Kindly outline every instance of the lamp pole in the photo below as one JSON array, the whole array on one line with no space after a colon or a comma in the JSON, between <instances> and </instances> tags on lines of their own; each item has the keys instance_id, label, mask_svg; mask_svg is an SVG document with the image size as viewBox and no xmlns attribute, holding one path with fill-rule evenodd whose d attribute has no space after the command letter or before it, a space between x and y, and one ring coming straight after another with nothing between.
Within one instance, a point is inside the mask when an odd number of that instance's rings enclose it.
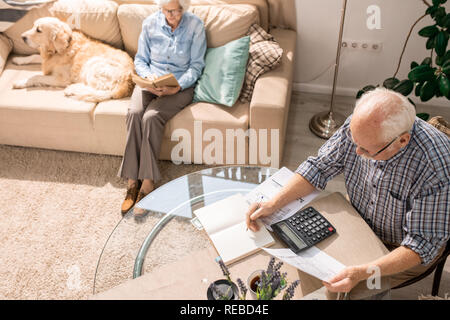
<instances>
[{"instance_id":1,"label":"lamp pole","mask_svg":"<svg viewBox=\"0 0 450 320\"><path fill-rule=\"evenodd\" d=\"M319 113L313 116L310 121L310 130L318 136L326 139L330 138L339 127L343 124L345 120L344 116L338 113L333 112L333 109L335 101L335 93L339 67L340 56L342 44L342 38L344 26L346 9L347 4L347 0L343 0L343 6L341 10L341 16L339 36L337 50L335 67L332 91L330 107L330 110Z\"/></svg>"}]
</instances>

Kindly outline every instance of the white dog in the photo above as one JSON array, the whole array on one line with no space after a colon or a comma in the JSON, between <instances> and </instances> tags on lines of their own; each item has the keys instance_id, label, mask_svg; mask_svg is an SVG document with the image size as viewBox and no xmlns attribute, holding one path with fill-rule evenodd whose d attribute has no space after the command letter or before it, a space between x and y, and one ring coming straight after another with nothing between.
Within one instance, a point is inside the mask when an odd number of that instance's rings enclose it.
<instances>
[{"instance_id":1,"label":"white dog","mask_svg":"<svg viewBox=\"0 0 450 320\"><path fill-rule=\"evenodd\" d=\"M13 63L18 64L38 63L42 61L42 69L43 75L37 75L13 83L13 89L42 86L65 87L64 95L87 101L95 102L126 97L131 95L134 85L131 78L134 68L133 60L126 52L89 38L80 32L73 30L65 23L56 18L50 17L44 17L36 20L32 29L23 33L22 38L28 45L34 48L39 48L40 54L26 57L17 57L13 59Z\"/></svg>"}]
</instances>

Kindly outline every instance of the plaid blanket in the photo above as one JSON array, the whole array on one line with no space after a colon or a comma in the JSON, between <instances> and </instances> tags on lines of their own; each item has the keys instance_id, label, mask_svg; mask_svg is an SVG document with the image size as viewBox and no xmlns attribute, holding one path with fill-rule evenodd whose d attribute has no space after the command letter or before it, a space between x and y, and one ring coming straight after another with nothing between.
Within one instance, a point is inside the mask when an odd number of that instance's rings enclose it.
<instances>
[{"instance_id":1,"label":"plaid blanket","mask_svg":"<svg viewBox=\"0 0 450 320\"><path fill-rule=\"evenodd\" d=\"M24 16L30 9L40 6L46 3L56 1L54 0L0 0L0 33L6 30L18 20Z\"/></svg>"}]
</instances>

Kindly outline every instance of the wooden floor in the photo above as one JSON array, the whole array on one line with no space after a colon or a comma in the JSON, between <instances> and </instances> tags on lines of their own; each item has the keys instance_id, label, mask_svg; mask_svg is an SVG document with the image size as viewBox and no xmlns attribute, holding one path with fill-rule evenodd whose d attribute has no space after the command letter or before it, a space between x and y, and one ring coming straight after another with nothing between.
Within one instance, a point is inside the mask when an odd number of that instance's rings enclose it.
<instances>
[{"instance_id":1,"label":"wooden floor","mask_svg":"<svg viewBox=\"0 0 450 320\"><path fill-rule=\"evenodd\" d=\"M318 137L309 130L309 120L316 114L320 112L329 110L331 97L330 95L315 94L298 92L293 92L289 114L283 158L280 164L292 170L296 169L300 163L307 159L307 157L316 155L319 148L326 140ZM434 273L433 274L411 286L395 290L393 290L391 295L392 299L417 299L421 294L426 295L431 294L431 290ZM339 113L346 117L351 114L356 100L352 97L338 96L335 99L335 104L334 111ZM433 116L441 115L448 121L450 121L450 107L439 107L427 105L418 105L416 109L418 113L421 112L426 112ZM444 297L446 292L450 295L450 259L448 259L443 272L440 289L440 296ZM345 188L344 181L342 176L338 176L328 183L326 190L332 192L345 192Z\"/></svg>"}]
</instances>

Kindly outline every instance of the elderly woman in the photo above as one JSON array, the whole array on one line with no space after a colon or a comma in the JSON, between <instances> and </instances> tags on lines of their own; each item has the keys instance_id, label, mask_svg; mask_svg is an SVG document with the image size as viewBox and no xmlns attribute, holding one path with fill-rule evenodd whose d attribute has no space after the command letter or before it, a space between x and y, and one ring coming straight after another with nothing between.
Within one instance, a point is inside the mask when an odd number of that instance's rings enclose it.
<instances>
[{"instance_id":1,"label":"elderly woman","mask_svg":"<svg viewBox=\"0 0 450 320\"><path fill-rule=\"evenodd\" d=\"M123 215L135 204L154 189L154 183L162 178L157 163L166 122L185 107L192 102L195 84L201 74L205 64L204 57L206 50L206 38L203 20L191 13L186 11L190 4L190 0L158 0L158 4L161 10L151 15L144 20L138 44L138 50L134 61L137 74L142 77L152 79L172 72L179 83L179 87L166 87L155 89L136 86L132 95L126 119L127 127L127 140L124 155L118 176L128 179L127 193L121 209Z\"/></svg>"}]
</instances>

